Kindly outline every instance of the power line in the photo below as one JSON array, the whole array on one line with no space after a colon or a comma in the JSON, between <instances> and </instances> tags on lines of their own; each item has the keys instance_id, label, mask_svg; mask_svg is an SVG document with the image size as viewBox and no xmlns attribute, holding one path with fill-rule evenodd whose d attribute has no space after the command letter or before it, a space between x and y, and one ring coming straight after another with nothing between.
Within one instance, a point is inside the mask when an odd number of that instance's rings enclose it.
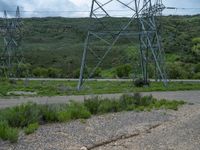
<instances>
[{"instance_id":1,"label":"power line","mask_svg":"<svg viewBox=\"0 0 200 150\"><path fill-rule=\"evenodd\" d=\"M78 10L80 11L74 10L52 10L48 11L44 10L37 10L31 11L27 10L23 10L19 12L30 13L28 12L33 13L52 13L56 12L54 13L59 12L64 12L62 13L67 12L91 12L88 10ZM167 7L169 6L165 7L165 9L187 9L185 10L191 9L196 10L200 10L200 8L195 7L191 8L187 8L186 6L186 8L182 7L169 7L171 6ZM132 10L123 10L117 9L114 9L110 10L106 10L109 11L114 11L112 12L121 11L123 12L130 11ZM10 10L5 10L8 12L12 12L11 13L16 11ZM4 10L0 10L0 12L4 12Z\"/></svg>"},{"instance_id":2,"label":"power line","mask_svg":"<svg viewBox=\"0 0 200 150\"><path fill-rule=\"evenodd\" d=\"M19 12L30 13L28 12L32 13L36 12L34 13L52 13L56 12L54 13L60 12L64 12L62 13L67 12L91 12L87 10L78 11L76 10L62 10L58 11L54 10L50 11L47 11L43 10L45 11L41 10L37 11L33 11L23 10L25 11L21 11ZM120 11L124 12L129 11L131 10L107 10L110 11L114 11L112 12ZM16 11L14 11L9 10L6 12L12 12L10 13L14 12ZM2 10L0 10L0 12L5 12ZM100 11L95 11L98 12L102 12Z\"/></svg>"},{"instance_id":3,"label":"power line","mask_svg":"<svg viewBox=\"0 0 200 150\"><path fill-rule=\"evenodd\" d=\"M173 7L165 7L165 9L179 9L190 10L188 9L193 10L200 10L200 8L185 8Z\"/></svg>"}]
</instances>

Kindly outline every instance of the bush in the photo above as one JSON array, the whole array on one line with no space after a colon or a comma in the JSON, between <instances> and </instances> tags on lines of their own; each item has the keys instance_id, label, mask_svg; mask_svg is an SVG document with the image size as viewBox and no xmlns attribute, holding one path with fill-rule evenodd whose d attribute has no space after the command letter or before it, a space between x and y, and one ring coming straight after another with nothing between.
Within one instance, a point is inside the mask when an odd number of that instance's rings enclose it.
<instances>
[{"instance_id":1,"label":"bush","mask_svg":"<svg viewBox=\"0 0 200 150\"><path fill-rule=\"evenodd\" d=\"M118 111L122 110L120 108L119 102L114 100L105 100L107 99L101 101L99 106L98 109L98 113L102 114L103 113L120 112Z\"/></svg>"},{"instance_id":2,"label":"bush","mask_svg":"<svg viewBox=\"0 0 200 150\"><path fill-rule=\"evenodd\" d=\"M61 111L57 113L57 117L59 122L64 122L72 120L71 119L71 113L68 111Z\"/></svg>"},{"instance_id":3,"label":"bush","mask_svg":"<svg viewBox=\"0 0 200 150\"><path fill-rule=\"evenodd\" d=\"M88 119L91 115L91 114L83 104L75 102L71 102L69 106L67 106L67 110L70 114L71 115L71 119Z\"/></svg>"},{"instance_id":4,"label":"bush","mask_svg":"<svg viewBox=\"0 0 200 150\"><path fill-rule=\"evenodd\" d=\"M102 68L101 70L101 68L97 68L94 73L93 72L92 78L96 78L101 77Z\"/></svg>"},{"instance_id":5,"label":"bush","mask_svg":"<svg viewBox=\"0 0 200 150\"><path fill-rule=\"evenodd\" d=\"M62 71L60 69L49 67L51 68L46 68L38 67L34 69L33 70L32 72L35 77L46 77L55 78L63 76L62 75Z\"/></svg>"},{"instance_id":6,"label":"bush","mask_svg":"<svg viewBox=\"0 0 200 150\"><path fill-rule=\"evenodd\" d=\"M156 108L159 108L157 109L162 108L175 110L178 110L178 106L181 105L185 104L185 102L183 101L174 101L176 100L173 101L161 100L156 103L161 106Z\"/></svg>"},{"instance_id":7,"label":"bush","mask_svg":"<svg viewBox=\"0 0 200 150\"><path fill-rule=\"evenodd\" d=\"M149 80L146 82L145 83L144 79L140 78L136 79L134 81L134 86L137 87L149 86L150 85L150 81Z\"/></svg>"},{"instance_id":8,"label":"bush","mask_svg":"<svg viewBox=\"0 0 200 150\"><path fill-rule=\"evenodd\" d=\"M98 109L100 102L100 101L98 97L95 97L90 99L84 100L84 105L91 113L92 114L97 114L98 113Z\"/></svg>"},{"instance_id":9,"label":"bush","mask_svg":"<svg viewBox=\"0 0 200 150\"><path fill-rule=\"evenodd\" d=\"M124 77L129 77L130 74L132 70L132 66L128 64L124 65L123 65L116 68L116 75L121 78Z\"/></svg>"},{"instance_id":10,"label":"bush","mask_svg":"<svg viewBox=\"0 0 200 150\"><path fill-rule=\"evenodd\" d=\"M32 72L35 77L48 77L48 70L45 68L38 67L34 69L33 70Z\"/></svg>"},{"instance_id":11,"label":"bush","mask_svg":"<svg viewBox=\"0 0 200 150\"><path fill-rule=\"evenodd\" d=\"M39 127L39 124L37 123L31 123L33 124L29 124L24 130L25 134L28 134L26 135L34 133Z\"/></svg>"},{"instance_id":12,"label":"bush","mask_svg":"<svg viewBox=\"0 0 200 150\"><path fill-rule=\"evenodd\" d=\"M5 121L0 121L0 138L4 140L8 140L13 143L17 142L19 134L17 129L9 127L8 123Z\"/></svg>"},{"instance_id":13,"label":"bush","mask_svg":"<svg viewBox=\"0 0 200 150\"><path fill-rule=\"evenodd\" d=\"M55 122L59 121L58 116L57 114L65 109L63 107L65 106L61 107L61 105L46 105L48 106L43 106L43 109L41 110L42 114L42 120L45 122Z\"/></svg>"},{"instance_id":14,"label":"bush","mask_svg":"<svg viewBox=\"0 0 200 150\"><path fill-rule=\"evenodd\" d=\"M77 69L73 71L73 73L72 77L75 78L79 78L80 74L80 69ZM85 67L83 76L86 78L89 76L89 72L87 67L86 69Z\"/></svg>"},{"instance_id":15,"label":"bush","mask_svg":"<svg viewBox=\"0 0 200 150\"><path fill-rule=\"evenodd\" d=\"M198 63L195 67L194 69L195 73L199 73L200 71L200 63Z\"/></svg>"},{"instance_id":16,"label":"bush","mask_svg":"<svg viewBox=\"0 0 200 150\"><path fill-rule=\"evenodd\" d=\"M200 79L200 72L199 72L195 74L194 74L193 78L196 79Z\"/></svg>"},{"instance_id":17,"label":"bush","mask_svg":"<svg viewBox=\"0 0 200 150\"><path fill-rule=\"evenodd\" d=\"M37 104L29 103L12 108L6 109L7 110L3 112L4 117L8 122L9 126L14 127L25 127L32 123L39 122L41 118L41 113L40 109Z\"/></svg>"},{"instance_id":18,"label":"bush","mask_svg":"<svg viewBox=\"0 0 200 150\"><path fill-rule=\"evenodd\" d=\"M47 74L48 72L48 77L52 78L56 78L59 77L57 78L61 77L62 73L60 72L63 72L59 69L54 68L50 67L52 68L48 68Z\"/></svg>"},{"instance_id":19,"label":"bush","mask_svg":"<svg viewBox=\"0 0 200 150\"><path fill-rule=\"evenodd\" d=\"M187 70L186 66L185 68L183 64L179 63L168 63L167 66L167 71L169 72L167 72L170 79L186 79L190 78L191 72L192 74L191 70Z\"/></svg>"}]
</instances>

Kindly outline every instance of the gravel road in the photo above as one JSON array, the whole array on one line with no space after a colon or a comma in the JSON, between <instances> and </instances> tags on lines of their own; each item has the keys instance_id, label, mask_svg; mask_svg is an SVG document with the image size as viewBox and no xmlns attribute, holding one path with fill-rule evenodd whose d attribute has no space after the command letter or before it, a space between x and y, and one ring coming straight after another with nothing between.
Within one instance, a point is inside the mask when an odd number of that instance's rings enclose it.
<instances>
[{"instance_id":1,"label":"gravel road","mask_svg":"<svg viewBox=\"0 0 200 150\"><path fill-rule=\"evenodd\" d=\"M63 103L67 103L71 100L79 101L80 102L84 101L84 99L92 97L97 96L104 98L111 98L109 99L115 98L119 98L119 97L124 94L120 93L122 94L107 94L95 95L91 95L69 96L63 96L45 97L16 97L4 98L0 98L0 108L11 107L18 105L23 103L32 102L40 104L46 104ZM155 98L159 99L163 99L176 100L183 100L190 103L200 103L200 90L198 91L184 91L166 92L144 92L140 94L144 95L148 95L152 94Z\"/></svg>"}]
</instances>

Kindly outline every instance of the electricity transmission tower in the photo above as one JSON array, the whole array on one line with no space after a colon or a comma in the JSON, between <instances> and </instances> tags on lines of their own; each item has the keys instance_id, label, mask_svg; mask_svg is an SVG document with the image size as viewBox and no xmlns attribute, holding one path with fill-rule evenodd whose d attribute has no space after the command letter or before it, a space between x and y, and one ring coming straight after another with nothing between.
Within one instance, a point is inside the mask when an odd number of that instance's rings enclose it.
<instances>
[{"instance_id":1,"label":"electricity transmission tower","mask_svg":"<svg viewBox=\"0 0 200 150\"><path fill-rule=\"evenodd\" d=\"M158 23L156 17L161 15L164 8L165 8L161 0L142 0L131 0L127 3L121 0L92 0L92 3L90 16L91 24L87 36L85 43L84 48L81 65L79 82L77 87L79 91L80 90L85 80L93 77L98 67L102 64L104 60L113 48L121 38L126 37L131 37L137 35L139 38L140 46L141 66L143 77L144 82L148 83L148 69L149 63L153 61L155 65L156 71L156 76L164 82L165 85L167 81L166 77L164 61L164 52L161 45L161 40L160 35L158 29ZM109 10L114 6L119 8L122 10ZM125 18L121 16L127 17ZM93 61L89 61L93 59Z\"/></svg>"},{"instance_id":2,"label":"electricity transmission tower","mask_svg":"<svg viewBox=\"0 0 200 150\"><path fill-rule=\"evenodd\" d=\"M23 57L22 52L20 48L20 45L22 37L21 30L22 24L20 14L20 10L18 5L16 12L15 17L11 18L8 18L7 11L4 11L3 30L2 34L4 42L4 49L0 57L0 73L1 77L7 77L5 78L12 77L16 77L20 72L19 68L21 64L23 61Z\"/></svg>"}]
</instances>

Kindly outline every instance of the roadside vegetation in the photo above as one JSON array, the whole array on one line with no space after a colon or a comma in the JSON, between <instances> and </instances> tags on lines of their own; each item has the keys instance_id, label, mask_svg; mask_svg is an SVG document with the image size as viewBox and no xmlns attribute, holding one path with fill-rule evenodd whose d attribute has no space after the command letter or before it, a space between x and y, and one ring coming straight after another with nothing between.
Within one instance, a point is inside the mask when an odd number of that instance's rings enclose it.
<instances>
[{"instance_id":1,"label":"roadside vegetation","mask_svg":"<svg viewBox=\"0 0 200 150\"><path fill-rule=\"evenodd\" d=\"M30 96L55 96L60 95L58 96L67 95L76 95L97 94L101 94L118 93L139 92L161 91L169 91L190 90L200 90L200 84L198 83L194 83L174 82L170 82L167 87L164 87L163 83L155 82L149 83L151 84L147 87L137 87L140 82L138 83L130 82L106 81L90 81L86 82L86 83L81 91L77 91L76 86L77 88L77 81L26 81L18 80L20 81L10 80L0 80L0 96L20 96L20 94L16 94L15 91L35 92L37 94L35 95L27 95Z\"/></svg>"},{"instance_id":2,"label":"roadside vegetation","mask_svg":"<svg viewBox=\"0 0 200 150\"><path fill-rule=\"evenodd\" d=\"M86 99L83 103L80 103L72 101L68 104L50 105L40 105L32 103L29 103L18 106L12 108L8 108L0 110L0 138L3 140L8 140L11 142L17 142L19 134L19 132L24 131L26 135L33 133L38 129L40 125L48 123L65 122L78 119L87 119L94 115L99 115L109 113L119 112L126 111L150 111L153 109L167 109L178 110L178 107L186 103L182 101L177 101L157 100L151 96L142 97L140 94L137 93L132 95L124 95L119 99L111 99L113 100L105 99L100 99L99 97L95 97L90 99Z\"/></svg>"}]
</instances>

